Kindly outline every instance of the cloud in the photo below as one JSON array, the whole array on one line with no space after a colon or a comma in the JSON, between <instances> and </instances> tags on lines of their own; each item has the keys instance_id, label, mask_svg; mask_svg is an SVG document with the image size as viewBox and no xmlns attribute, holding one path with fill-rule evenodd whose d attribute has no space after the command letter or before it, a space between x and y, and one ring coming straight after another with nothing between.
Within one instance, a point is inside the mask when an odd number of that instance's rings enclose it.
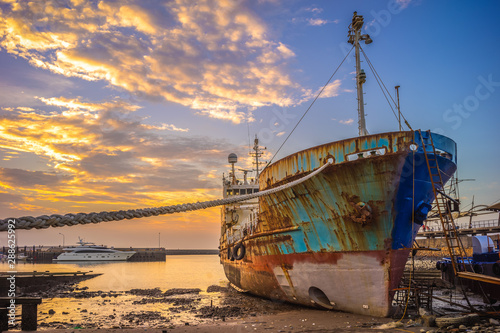
<instances>
[{"instance_id":1,"label":"cloud","mask_svg":"<svg viewBox=\"0 0 500 333\"><path fill-rule=\"evenodd\" d=\"M324 11L323 10L322 8L314 7L309 7L303 10L306 11L311 12L317 14L318 14Z\"/></svg>"},{"instance_id":2,"label":"cloud","mask_svg":"<svg viewBox=\"0 0 500 333\"><path fill-rule=\"evenodd\" d=\"M338 96L339 94L339 89L341 85L341 81L342 80L338 79L334 81L329 83L325 88L322 93L320 97L322 98L326 98Z\"/></svg>"},{"instance_id":3,"label":"cloud","mask_svg":"<svg viewBox=\"0 0 500 333\"><path fill-rule=\"evenodd\" d=\"M52 174L40 171L31 171L19 169L11 168L0 168L0 178L2 179L2 183L6 184L11 187L25 187L29 188L39 186L39 185L46 186L51 186L59 184L63 181L67 181L69 177L65 177L60 175Z\"/></svg>"},{"instance_id":4,"label":"cloud","mask_svg":"<svg viewBox=\"0 0 500 333\"><path fill-rule=\"evenodd\" d=\"M0 19L0 46L11 54L27 59L33 66L46 69L67 77L77 77L89 81L102 80L117 88L145 98L160 98L198 110L200 114L237 123L242 121L246 109L270 105L288 106L300 102L292 97L301 89L289 76L286 70L287 60L296 56L287 46L269 37L268 28L244 3L222 0L178 0L153 5L138 0L106 1L99 2L48 0L41 2L14 1L2 7L2 15Z\"/></svg>"},{"instance_id":5,"label":"cloud","mask_svg":"<svg viewBox=\"0 0 500 333\"><path fill-rule=\"evenodd\" d=\"M396 0L396 4L397 2L401 7L399 8L403 9L408 7L412 0Z\"/></svg>"},{"instance_id":6,"label":"cloud","mask_svg":"<svg viewBox=\"0 0 500 333\"><path fill-rule=\"evenodd\" d=\"M339 123L346 125L350 125L354 123L354 121L351 117L351 119L345 120L339 120Z\"/></svg>"},{"instance_id":7,"label":"cloud","mask_svg":"<svg viewBox=\"0 0 500 333\"><path fill-rule=\"evenodd\" d=\"M327 20L316 18L309 18L308 21L309 25L315 26L319 26L324 25L330 22Z\"/></svg>"},{"instance_id":8,"label":"cloud","mask_svg":"<svg viewBox=\"0 0 500 333\"><path fill-rule=\"evenodd\" d=\"M23 207L16 205L17 209L39 210L44 207L54 213L57 203L65 203L65 207L77 207L82 210L105 210L111 207L139 207L209 200L219 196L219 183L213 176L214 169L219 170L225 167L227 151L237 149L225 141L201 137L187 137L176 134L185 131L172 124L144 124L145 119L135 116L132 110L137 110L137 106L121 99L96 102L85 101L79 98L38 98L47 105L48 111L15 109L0 112L0 146L7 152L23 152L45 162L46 170L25 170L13 168L0 168L0 193L17 196L23 199ZM20 154L11 154L7 157L14 161Z\"/></svg>"}]
</instances>

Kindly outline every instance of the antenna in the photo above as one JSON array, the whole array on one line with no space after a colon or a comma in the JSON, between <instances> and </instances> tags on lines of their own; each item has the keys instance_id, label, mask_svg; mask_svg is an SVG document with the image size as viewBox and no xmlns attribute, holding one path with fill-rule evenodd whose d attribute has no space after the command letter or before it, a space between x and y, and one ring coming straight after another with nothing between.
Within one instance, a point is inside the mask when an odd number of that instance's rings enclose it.
<instances>
[{"instance_id":1,"label":"antenna","mask_svg":"<svg viewBox=\"0 0 500 333\"><path fill-rule=\"evenodd\" d=\"M366 128L364 108L363 93L362 85L366 82L366 76L365 71L361 69L360 62L360 41L365 41L365 44L369 44L373 42L368 34L361 35L361 30L364 23L363 16L357 14L357 12L354 12L352 22L349 27L348 42L354 45L355 49L356 67L357 101L358 99L358 122L359 136L364 136L369 134Z\"/></svg>"},{"instance_id":2,"label":"antenna","mask_svg":"<svg viewBox=\"0 0 500 333\"><path fill-rule=\"evenodd\" d=\"M256 172L255 180L258 181L259 175L259 166L260 164L264 164L264 162L259 162L259 157L261 157L263 153L262 150L268 149L265 147L259 147L259 141L256 134L254 141L253 151L254 149L254 151L250 153L250 156L255 158L254 164L256 169L255 168Z\"/></svg>"},{"instance_id":3,"label":"antenna","mask_svg":"<svg viewBox=\"0 0 500 333\"><path fill-rule=\"evenodd\" d=\"M239 169L238 170L243 172L244 174L244 185L248 185L247 177L247 173L250 172L251 172L251 170Z\"/></svg>"}]
</instances>

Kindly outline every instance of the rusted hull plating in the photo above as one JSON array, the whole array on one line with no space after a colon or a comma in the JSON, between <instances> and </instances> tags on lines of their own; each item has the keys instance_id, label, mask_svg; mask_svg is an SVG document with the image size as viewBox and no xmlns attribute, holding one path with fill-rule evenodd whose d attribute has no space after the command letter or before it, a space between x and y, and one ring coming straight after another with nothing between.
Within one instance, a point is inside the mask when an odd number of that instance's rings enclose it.
<instances>
[{"instance_id":1,"label":"rusted hull plating","mask_svg":"<svg viewBox=\"0 0 500 333\"><path fill-rule=\"evenodd\" d=\"M258 226L239 241L246 249L245 257L237 261L224 254L236 244L228 243L224 235L228 226L223 224L221 240L221 260L227 277L234 285L257 295L296 303L377 316L390 315L393 290L398 286L410 248L421 224L426 217L433 195L421 144L422 138L415 132L396 132L369 136L336 142L308 149L289 156L269 166L260 175L261 190L272 188L303 176L324 164L329 158L336 162L320 174L292 188L259 199L260 213ZM432 133L434 143L439 152L439 166L444 180L448 180L456 168L456 145L451 139Z\"/></svg>"}]
</instances>

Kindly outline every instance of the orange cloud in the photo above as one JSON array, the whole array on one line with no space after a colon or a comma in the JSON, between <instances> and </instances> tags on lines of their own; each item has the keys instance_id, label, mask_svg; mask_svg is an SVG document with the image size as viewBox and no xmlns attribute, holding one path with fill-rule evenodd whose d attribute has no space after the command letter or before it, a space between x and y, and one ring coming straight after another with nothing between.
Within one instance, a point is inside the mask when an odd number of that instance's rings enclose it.
<instances>
[{"instance_id":1,"label":"orange cloud","mask_svg":"<svg viewBox=\"0 0 500 333\"><path fill-rule=\"evenodd\" d=\"M224 167L227 150L231 144L205 138L175 136L176 132L188 131L171 124L144 124L139 118L130 116L130 112L137 110L137 106L121 100L98 102L83 101L79 98L42 98L37 99L58 110L42 112L38 110L26 111L22 107L3 112L0 118L0 135L1 147L9 152L8 159L15 159L26 155L45 162L46 168L41 170L18 169L5 167L0 169L0 197L9 195L13 198L7 208L11 211L19 210L20 215L25 215L24 209L40 213L68 213L67 208L76 207L81 211L96 211L168 205L182 203L212 200L220 197L219 182L214 178L215 167Z\"/></svg>"},{"instance_id":2,"label":"orange cloud","mask_svg":"<svg viewBox=\"0 0 500 333\"><path fill-rule=\"evenodd\" d=\"M168 100L197 110L198 114L238 123L245 119L245 113L258 106L273 105L288 106L301 102L292 97L301 90L286 73L286 60L295 56L287 46L270 38L267 27L244 3L225 0L202 0L194 2L187 0L171 1L153 10L140 0L129 0L117 2L101 1L97 4L85 1L73 1L64 5L58 0L48 0L41 2L16 1L5 7L0 20L0 46L9 52L26 58L34 66L46 69L67 77L77 77L87 80L103 80L114 86L135 94Z\"/></svg>"}]
</instances>

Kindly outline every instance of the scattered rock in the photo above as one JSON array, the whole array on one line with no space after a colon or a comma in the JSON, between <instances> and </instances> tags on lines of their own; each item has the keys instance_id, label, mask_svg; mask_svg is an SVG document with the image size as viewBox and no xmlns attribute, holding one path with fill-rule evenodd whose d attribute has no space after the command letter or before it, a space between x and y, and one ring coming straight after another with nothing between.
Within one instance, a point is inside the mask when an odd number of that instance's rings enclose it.
<instances>
[{"instance_id":1,"label":"scattered rock","mask_svg":"<svg viewBox=\"0 0 500 333\"><path fill-rule=\"evenodd\" d=\"M385 324L379 325L381 326L376 326L375 329L390 329L402 327L405 325L402 322L398 321L395 322L390 322Z\"/></svg>"},{"instance_id":2,"label":"scattered rock","mask_svg":"<svg viewBox=\"0 0 500 333\"><path fill-rule=\"evenodd\" d=\"M220 318L235 317L239 316L243 314L242 310L240 307L230 306L219 307L215 306L215 307L206 306L199 309L200 314L196 315L196 317L207 318Z\"/></svg>"},{"instance_id":3,"label":"scattered rock","mask_svg":"<svg viewBox=\"0 0 500 333\"><path fill-rule=\"evenodd\" d=\"M212 285L207 288L207 293L218 292L227 292L228 290L228 288L227 287L223 287L216 285Z\"/></svg>"},{"instance_id":4,"label":"scattered rock","mask_svg":"<svg viewBox=\"0 0 500 333\"><path fill-rule=\"evenodd\" d=\"M126 292L133 295L142 296L161 296L162 293L160 289L159 288L156 288L152 289L133 289Z\"/></svg>"},{"instance_id":5,"label":"scattered rock","mask_svg":"<svg viewBox=\"0 0 500 333\"><path fill-rule=\"evenodd\" d=\"M435 315L427 314L429 315L425 315L421 316L420 321L421 325L427 327L435 327L436 325L436 317Z\"/></svg>"},{"instance_id":6,"label":"scattered rock","mask_svg":"<svg viewBox=\"0 0 500 333\"><path fill-rule=\"evenodd\" d=\"M439 328L452 326L450 329L463 324L464 325L470 324L474 321L477 316L478 315L447 315L449 316L445 316L437 318L436 319L436 323Z\"/></svg>"},{"instance_id":7,"label":"scattered rock","mask_svg":"<svg viewBox=\"0 0 500 333\"><path fill-rule=\"evenodd\" d=\"M185 294L189 294L193 293L198 294L201 292L201 289L197 288L186 289L178 288L173 288L175 289L170 289L164 292L163 295L166 296L180 295Z\"/></svg>"},{"instance_id":8,"label":"scattered rock","mask_svg":"<svg viewBox=\"0 0 500 333\"><path fill-rule=\"evenodd\" d=\"M124 315L122 315L122 319L126 321L135 323L136 324L142 324L142 323L151 321L156 320L160 320L166 322L170 321L166 317L162 316L159 311L147 311L143 312L139 312L141 313L134 312Z\"/></svg>"}]
</instances>

